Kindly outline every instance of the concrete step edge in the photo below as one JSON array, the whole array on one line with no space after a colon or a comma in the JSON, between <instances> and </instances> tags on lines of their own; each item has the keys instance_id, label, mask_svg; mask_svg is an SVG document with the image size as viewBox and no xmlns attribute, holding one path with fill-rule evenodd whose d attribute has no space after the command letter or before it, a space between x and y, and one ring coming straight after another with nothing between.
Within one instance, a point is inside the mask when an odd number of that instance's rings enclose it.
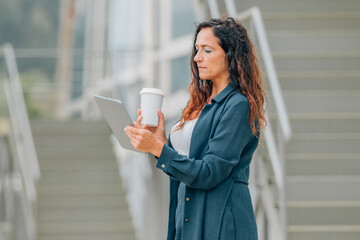
<instances>
[{"instance_id":1,"label":"concrete step edge","mask_svg":"<svg viewBox=\"0 0 360 240\"><path fill-rule=\"evenodd\" d=\"M287 11L285 12L266 12L262 13L263 18L267 20L285 19L288 20L302 20L311 19L315 20L330 19L356 19L356 20L360 19L360 13L359 11L347 12L341 12L343 11L335 12L305 12Z\"/></svg>"},{"instance_id":2,"label":"concrete step edge","mask_svg":"<svg viewBox=\"0 0 360 240\"><path fill-rule=\"evenodd\" d=\"M50 170L54 171L55 170L61 170L65 171L70 170L79 170L80 172L91 171L99 170L102 171L106 170L110 171L112 170L116 171L118 168L114 162L114 164L110 164L92 163L86 164L80 163L66 164L58 162L49 162L49 164L45 163L41 163L41 170L45 171Z\"/></svg>"},{"instance_id":3,"label":"concrete step edge","mask_svg":"<svg viewBox=\"0 0 360 240\"><path fill-rule=\"evenodd\" d=\"M40 182L36 185L39 187L47 186L45 187L51 186L55 188L58 187L63 184L60 180L49 184L47 180L47 183L42 183ZM116 180L103 180L102 181L104 185L109 184L117 184L121 185L122 183ZM92 182L84 181L82 184L83 187L88 187L92 186L95 182L95 181ZM71 183L79 185L79 181L74 182L76 181L71 182L69 181ZM96 183L98 183L102 180L100 180L95 179L97 180Z\"/></svg>"},{"instance_id":4,"label":"concrete step edge","mask_svg":"<svg viewBox=\"0 0 360 240\"><path fill-rule=\"evenodd\" d=\"M111 173L112 174L116 172L118 172L118 167L117 165L112 169L100 169L102 170L96 169L88 169L84 168L78 169L66 169L66 173L73 174L79 173L80 174L84 174L88 173L90 174L92 173L107 174ZM47 169L46 172L55 173L62 173L65 171L63 170L51 169ZM43 169L41 166L41 164L40 163L40 168Z\"/></svg>"},{"instance_id":5,"label":"concrete step edge","mask_svg":"<svg viewBox=\"0 0 360 240\"><path fill-rule=\"evenodd\" d=\"M92 207L80 207L75 209L73 208L54 208L40 209L38 216L48 214L52 214L61 212L62 213L66 212L67 213L72 214L76 214L97 213L101 214L106 215L109 213L113 214L114 212L123 213L128 213L128 209L125 205L121 207L107 207L105 204L104 206Z\"/></svg>"},{"instance_id":6,"label":"concrete step edge","mask_svg":"<svg viewBox=\"0 0 360 240\"><path fill-rule=\"evenodd\" d=\"M357 133L294 133L291 140L360 140L360 133L359 133L355 132Z\"/></svg>"},{"instance_id":7,"label":"concrete step edge","mask_svg":"<svg viewBox=\"0 0 360 240\"><path fill-rule=\"evenodd\" d=\"M303 153L299 154L288 154L286 157L286 161L292 161L303 160L307 161L316 160L325 160L323 161L330 160L359 160L360 162L360 154L358 153L345 153L331 154L325 153L321 154L309 153Z\"/></svg>"},{"instance_id":8,"label":"concrete step edge","mask_svg":"<svg viewBox=\"0 0 360 240\"><path fill-rule=\"evenodd\" d=\"M62 157L64 156L59 156L48 154L44 154L46 155L42 155L39 160L40 164L45 161L61 161L66 158ZM71 161L85 160L94 161L99 159L100 157L98 156L86 156L86 158L79 157L67 156L66 159L66 161L72 162ZM102 156L101 157L108 158L112 157L111 158L115 160L114 153L110 151L105 154ZM40 150L39 152L38 150L38 156L39 154Z\"/></svg>"},{"instance_id":9,"label":"concrete step edge","mask_svg":"<svg viewBox=\"0 0 360 240\"><path fill-rule=\"evenodd\" d=\"M64 197L75 196L90 196L88 197L95 196L101 194L108 196L121 195L125 196L126 194L125 190L123 189L123 185L119 183L114 186L111 184L104 184L100 186L96 184L81 185L77 184L68 185L64 187L64 185L42 185L38 186L37 191L39 197L64 196Z\"/></svg>"},{"instance_id":10,"label":"concrete step edge","mask_svg":"<svg viewBox=\"0 0 360 240\"><path fill-rule=\"evenodd\" d=\"M98 205L86 206L69 206L63 207L65 206L43 207L39 206L38 209L43 212L62 211L69 211L67 210L76 211L86 211L90 210L97 211L108 210L113 209L114 211L118 211L122 212L126 211L126 213L129 209L129 207L127 201L123 200L125 201L121 202L121 197L118 201L120 202L117 206L108 206L101 203L98 203Z\"/></svg>"},{"instance_id":11,"label":"concrete step edge","mask_svg":"<svg viewBox=\"0 0 360 240\"><path fill-rule=\"evenodd\" d=\"M47 201L52 202L56 202L61 200L62 201L68 202L75 201L83 201L84 198L89 199L89 197L85 195L83 196L63 196L60 198L57 196L38 196L38 202L43 202ZM123 192L119 193L115 193L109 196L95 196L92 198L90 199L118 199L118 201L126 201Z\"/></svg>"},{"instance_id":12,"label":"concrete step edge","mask_svg":"<svg viewBox=\"0 0 360 240\"><path fill-rule=\"evenodd\" d=\"M323 71L319 70L321 71L277 71L279 77L282 78L345 78L359 78L360 76L360 71L352 70L342 71L336 70L338 71ZM266 79L266 72L264 72L263 75Z\"/></svg>"},{"instance_id":13,"label":"concrete step edge","mask_svg":"<svg viewBox=\"0 0 360 240\"><path fill-rule=\"evenodd\" d=\"M358 112L319 112L317 113L289 113L288 116L290 120L309 119L315 119L313 120L320 119L356 119L356 120L360 119L360 113ZM275 113L270 113L269 115L270 119L277 119L278 115Z\"/></svg>"},{"instance_id":14,"label":"concrete step edge","mask_svg":"<svg viewBox=\"0 0 360 240\"><path fill-rule=\"evenodd\" d=\"M36 124L45 125L43 124L52 125L65 124L63 125L71 124L69 125L73 124L86 125L86 124L93 125L106 125L106 121L89 121L73 119L67 120L49 119L34 119L30 121L30 124Z\"/></svg>"},{"instance_id":15,"label":"concrete step edge","mask_svg":"<svg viewBox=\"0 0 360 240\"><path fill-rule=\"evenodd\" d=\"M75 189L80 188L85 186L89 187L100 188L117 188L120 186L122 189L122 185L120 180L117 184L103 184L99 183L93 184L57 184L56 186L60 188L73 188ZM40 186L42 187L40 188L47 189L51 189L53 186L53 184L44 184Z\"/></svg>"},{"instance_id":16,"label":"concrete step edge","mask_svg":"<svg viewBox=\"0 0 360 240\"><path fill-rule=\"evenodd\" d=\"M347 183L351 182L360 184L360 176L358 175L331 175L327 176L287 176L286 179L287 183L305 183L324 182L329 183L333 182L340 183Z\"/></svg>"},{"instance_id":17,"label":"concrete step edge","mask_svg":"<svg viewBox=\"0 0 360 240\"><path fill-rule=\"evenodd\" d=\"M283 90L283 96L286 97L360 97L360 90L330 90L326 89L328 90Z\"/></svg>"},{"instance_id":18,"label":"concrete step edge","mask_svg":"<svg viewBox=\"0 0 360 240\"><path fill-rule=\"evenodd\" d=\"M360 232L360 225L315 225L317 226L311 225L289 225L287 229L288 232Z\"/></svg>"},{"instance_id":19,"label":"concrete step edge","mask_svg":"<svg viewBox=\"0 0 360 240\"><path fill-rule=\"evenodd\" d=\"M287 205L288 208L323 208L342 207L360 207L360 201L288 201L286 205Z\"/></svg>"},{"instance_id":20,"label":"concrete step edge","mask_svg":"<svg viewBox=\"0 0 360 240\"><path fill-rule=\"evenodd\" d=\"M135 233L136 232L132 232L110 233L63 233L59 234L43 233L39 232L41 233L38 233L38 240L100 240L98 239L105 240L137 240Z\"/></svg>"},{"instance_id":21,"label":"concrete step edge","mask_svg":"<svg viewBox=\"0 0 360 240\"><path fill-rule=\"evenodd\" d=\"M344 39L348 37L360 37L360 30L348 29L338 29L335 31L332 29L321 29L323 30L315 29L294 29L288 30L271 30L267 31L267 35L271 37L275 37L279 38L286 37L293 37L297 36L308 37L319 37L317 36L324 37L330 36L334 37L335 36L344 37Z\"/></svg>"},{"instance_id":22,"label":"concrete step edge","mask_svg":"<svg viewBox=\"0 0 360 240\"><path fill-rule=\"evenodd\" d=\"M44 163L55 162L57 161L66 164L75 162L88 163L94 163L98 162L105 163L112 163L116 164L117 163L115 157L114 158L110 158L109 156L99 159L99 158L86 159L68 158L63 158L55 159L57 158L47 159L40 159L40 164Z\"/></svg>"},{"instance_id":23,"label":"concrete step edge","mask_svg":"<svg viewBox=\"0 0 360 240\"><path fill-rule=\"evenodd\" d=\"M314 58L325 58L326 61L329 58L360 58L360 52L356 50L352 51L348 51L334 52L309 52L295 51L279 52L277 51L272 54L273 57L278 59L279 58L307 58L305 59ZM329 59L332 60L334 59Z\"/></svg>"},{"instance_id":24,"label":"concrete step edge","mask_svg":"<svg viewBox=\"0 0 360 240\"><path fill-rule=\"evenodd\" d=\"M70 143L61 142L63 141L58 141L58 145L54 140L54 142L46 144L40 144L35 142L35 147L40 151L43 149L60 149L64 151L76 149L81 149L85 151L91 149L98 149L111 148L111 142L109 143L100 142L98 143L95 142L91 143L91 142L87 144L88 143L77 144L75 143L73 144L69 142Z\"/></svg>"},{"instance_id":25,"label":"concrete step edge","mask_svg":"<svg viewBox=\"0 0 360 240\"><path fill-rule=\"evenodd\" d=\"M102 222L78 222L48 223L38 223L39 234L53 233L51 234L60 233L81 233L85 231L89 233L121 233L125 231L133 232L133 227L132 223L128 222L110 221L106 222L100 221Z\"/></svg>"},{"instance_id":26,"label":"concrete step edge","mask_svg":"<svg viewBox=\"0 0 360 240\"><path fill-rule=\"evenodd\" d=\"M124 222L122 221L116 220L118 221L100 221L99 223L95 223L91 221L71 221L61 222L62 225L67 226L71 226L75 224L76 225L89 225L91 226L99 224L103 225L105 228L107 224L111 223L112 226L111 227L118 225L118 224L123 225L124 225ZM40 223L37 225L50 225L55 227L57 227L53 225L60 224L60 222L55 222L57 223L51 222L48 222L44 223ZM132 223L130 222L126 222L125 226L126 225L132 226Z\"/></svg>"},{"instance_id":27,"label":"concrete step edge","mask_svg":"<svg viewBox=\"0 0 360 240\"><path fill-rule=\"evenodd\" d=\"M131 217L125 217L127 218L117 219L100 219L96 221L83 219L80 219L76 221L72 220L73 222L73 224L80 224L84 225L89 224L89 225L93 223L102 224L110 224L114 222L115 221L119 224L125 225L129 225L130 227L131 221ZM66 220L52 220L54 219L48 220L41 220L39 218L37 224L41 225L52 224L60 224L58 225L66 224L68 223L70 219ZM130 225L129 223L130 221Z\"/></svg>"}]
</instances>

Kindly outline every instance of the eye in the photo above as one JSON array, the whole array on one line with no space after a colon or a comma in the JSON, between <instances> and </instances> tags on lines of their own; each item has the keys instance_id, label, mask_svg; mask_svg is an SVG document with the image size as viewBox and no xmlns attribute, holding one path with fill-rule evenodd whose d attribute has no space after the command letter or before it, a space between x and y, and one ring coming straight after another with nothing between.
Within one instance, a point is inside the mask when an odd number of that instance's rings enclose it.
<instances>
[{"instance_id":1,"label":"eye","mask_svg":"<svg viewBox=\"0 0 360 240\"><path fill-rule=\"evenodd\" d=\"M200 50L198 48L195 48L195 53L196 53Z\"/></svg>"},{"instance_id":2,"label":"eye","mask_svg":"<svg viewBox=\"0 0 360 240\"><path fill-rule=\"evenodd\" d=\"M211 50L206 48L203 50L207 53L211 53Z\"/></svg>"}]
</instances>

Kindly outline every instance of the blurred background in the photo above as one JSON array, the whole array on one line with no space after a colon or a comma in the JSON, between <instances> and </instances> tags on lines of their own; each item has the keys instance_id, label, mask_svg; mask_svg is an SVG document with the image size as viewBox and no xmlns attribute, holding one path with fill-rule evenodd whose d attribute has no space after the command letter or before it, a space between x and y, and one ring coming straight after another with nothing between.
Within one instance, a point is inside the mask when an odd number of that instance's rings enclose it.
<instances>
[{"instance_id":1,"label":"blurred background","mask_svg":"<svg viewBox=\"0 0 360 240\"><path fill-rule=\"evenodd\" d=\"M359 0L134 0L51 0L0 0L0 240L116 240L151 240L166 239L168 210L168 177L155 167L155 160L150 156L124 150L113 137L93 98L94 93L122 100L134 120L140 103L140 90L144 87L158 87L166 93L163 106L166 122L166 134L180 117L181 110L188 100L188 88L191 78L189 60L196 23L214 17L232 16L238 19L246 26L256 47L268 100L267 115L269 124L263 134L263 142L256 152L251 166L250 185L260 240L360 240L360 8Z\"/></svg>"}]
</instances>

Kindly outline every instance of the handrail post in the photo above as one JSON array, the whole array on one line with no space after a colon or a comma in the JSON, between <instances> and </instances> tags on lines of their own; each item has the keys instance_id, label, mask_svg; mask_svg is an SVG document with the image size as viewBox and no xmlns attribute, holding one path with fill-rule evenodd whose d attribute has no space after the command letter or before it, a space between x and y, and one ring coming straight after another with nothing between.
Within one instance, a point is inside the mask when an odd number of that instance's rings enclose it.
<instances>
[{"instance_id":1,"label":"handrail post","mask_svg":"<svg viewBox=\"0 0 360 240\"><path fill-rule=\"evenodd\" d=\"M280 162L282 166L282 175L284 180L283 183L283 187L284 191L281 191L279 198L280 198L280 207L279 205L281 220L282 220L281 225L283 230L283 234L286 240L287 238L287 216L286 212L287 208L286 199L286 180L285 182L286 174L286 151L285 153L287 143L284 138L282 134L281 128L280 121L277 121L277 126L278 146Z\"/></svg>"}]
</instances>

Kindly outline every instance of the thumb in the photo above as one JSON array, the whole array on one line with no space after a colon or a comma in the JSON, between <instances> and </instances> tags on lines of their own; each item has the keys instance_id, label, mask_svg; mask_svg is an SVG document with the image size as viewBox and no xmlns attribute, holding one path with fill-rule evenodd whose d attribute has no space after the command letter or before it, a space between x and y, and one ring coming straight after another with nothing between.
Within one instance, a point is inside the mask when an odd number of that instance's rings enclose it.
<instances>
[{"instance_id":1,"label":"thumb","mask_svg":"<svg viewBox=\"0 0 360 240\"><path fill-rule=\"evenodd\" d=\"M159 120L159 124L164 124L164 115L159 108L157 112L158 114Z\"/></svg>"}]
</instances>

